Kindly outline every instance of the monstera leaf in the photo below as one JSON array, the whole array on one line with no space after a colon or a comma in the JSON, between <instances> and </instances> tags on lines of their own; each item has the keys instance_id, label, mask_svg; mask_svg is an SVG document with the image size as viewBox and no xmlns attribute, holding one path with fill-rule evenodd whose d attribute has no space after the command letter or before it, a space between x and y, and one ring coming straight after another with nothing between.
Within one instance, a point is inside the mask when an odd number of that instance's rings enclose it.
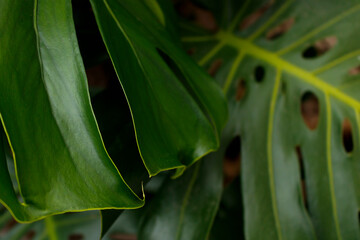
<instances>
[{"instance_id":1,"label":"monstera leaf","mask_svg":"<svg viewBox=\"0 0 360 240\"><path fill-rule=\"evenodd\" d=\"M161 171L176 168L182 168L193 163L205 154L218 148L219 144L218 135L224 124L227 117L226 103L216 85L206 73L197 66L195 62L189 59L181 48L179 42L168 33L165 20L160 8L156 1L142 1L90 0L103 38L127 98L132 113L139 151L151 177ZM175 65L181 77L178 77L168 65Z\"/></svg>"},{"instance_id":2,"label":"monstera leaf","mask_svg":"<svg viewBox=\"0 0 360 240\"><path fill-rule=\"evenodd\" d=\"M193 3L185 1L177 6L182 15L190 18L182 23L184 45L188 52L217 79L228 99L230 115L230 119L223 133L228 143L234 136L241 136L241 174L245 230L246 239L360 239L358 214L360 206L360 140L359 129L360 94L359 69L360 42L356 40L359 36L360 24L360 6L358 1L250 1L227 1L227 5L220 1L199 1ZM210 25L203 23L204 11ZM193 25L189 28L189 21L193 21Z\"/></svg>"},{"instance_id":3,"label":"monstera leaf","mask_svg":"<svg viewBox=\"0 0 360 240\"><path fill-rule=\"evenodd\" d=\"M0 146L0 202L7 207L17 220L26 222L69 211L116 208L138 208L144 204L140 182L146 177L139 176L129 169L125 177L138 182L129 186L110 157L105 147L90 101L85 73L76 38L70 0L52 2L40 0L30 1L5 1L0 2L0 47L0 96L1 139ZM213 80L186 55L180 47L180 42L173 39L174 31L156 1L91 1L103 38L120 80L130 108L132 120L119 130L124 134L114 141L130 152L120 157L125 158L116 166L131 166L125 162L127 155L142 159L150 176L172 168L184 169L204 155L217 149L219 145L218 135L227 117L226 101ZM16 177L19 189L19 196L12 186L5 155L8 150L13 156ZM184 78L177 78L169 66L175 64ZM136 139L129 137L135 128ZM116 153L118 149L109 149L109 153ZM128 121L128 112L123 116Z\"/></svg>"},{"instance_id":4,"label":"monstera leaf","mask_svg":"<svg viewBox=\"0 0 360 240\"><path fill-rule=\"evenodd\" d=\"M0 84L1 98L0 102L1 120L6 138L1 137L0 150L0 190L0 202L9 208L18 221L29 221L41 218L47 215L67 211L79 211L100 208L136 208L142 206L144 202L128 187L105 150L90 103L85 75L78 49L71 14L71 1L64 0L55 2L41 1L1 1L0 29L2 33L0 40L1 49L0 58ZM10 145L14 158L20 195L23 200L19 201L12 186L7 167L5 155L6 145Z\"/></svg>"}]
</instances>

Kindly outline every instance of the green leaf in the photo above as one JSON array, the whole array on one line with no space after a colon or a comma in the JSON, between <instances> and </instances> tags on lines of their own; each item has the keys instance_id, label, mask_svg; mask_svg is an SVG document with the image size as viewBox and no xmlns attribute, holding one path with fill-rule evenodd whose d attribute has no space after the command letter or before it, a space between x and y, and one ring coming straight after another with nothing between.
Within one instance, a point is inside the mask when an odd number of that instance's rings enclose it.
<instances>
[{"instance_id":1,"label":"green leaf","mask_svg":"<svg viewBox=\"0 0 360 240\"><path fill-rule=\"evenodd\" d=\"M143 216L139 230L139 239L174 239L178 240L183 239L207 239L218 208L221 197L223 180L222 169L222 160L218 158L221 153L217 152L209 155L185 171L182 176L174 180L168 179L159 191L147 206L146 211Z\"/></svg>"},{"instance_id":2,"label":"green leaf","mask_svg":"<svg viewBox=\"0 0 360 240\"><path fill-rule=\"evenodd\" d=\"M155 175L161 171L188 166L206 154L217 149L219 145L218 135L227 117L226 103L216 85L204 71L199 68L180 48L179 42L170 35L143 1L90 0L103 38L127 98L132 114L139 149L145 165L150 175ZM184 77L178 78L165 61L175 64Z\"/></svg>"},{"instance_id":3,"label":"green leaf","mask_svg":"<svg viewBox=\"0 0 360 240\"><path fill-rule=\"evenodd\" d=\"M1 49L0 56L0 111L1 121L13 153L20 193L24 202L18 200L11 183L7 167L3 144L0 142L0 202L4 204L19 221L33 221L49 215L70 211L81 211L93 209L116 208L139 208L145 203L125 183L106 151L91 108L84 69L77 44L72 18L71 2L67 0L54 1L9 1L0 1L0 29L1 33L0 42Z\"/></svg>"},{"instance_id":4,"label":"green leaf","mask_svg":"<svg viewBox=\"0 0 360 240\"><path fill-rule=\"evenodd\" d=\"M11 217L10 213L6 211L6 214L2 215L0 219L6 215L8 218L5 227L0 225L0 239L14 240L33 239L47 239L51 240L72 239L84 239L95 240L100 239L100 216L98 211L90 211L82 213L68 214L47 217L43 220L34 223L24 224L16 223Z\"/></svg>"},{"instance_id":5,"label":"green leaf","mask_svg":"<svg viewBox=\"0 0 360 240\"><path fill-rule=\"evenodd\" d=\"M239 1L228 1L227 7L218 12L232 11L220 17L214 13L221 28L215 35L200 35L196 27L183 27L184 36L183 41L186 49L192 49L194 58L207 69L217 60L222 60L222 65L214 75L226 94L229 103L230 119L224 134L239 134L242 140L242 185L244 208L246 239L360 239L358 214L360 207L359 175L360 169L359 118L360 102L358 74L360 46L356 39L359 37L360 7L357 1L288 1L243 1L241 7L236 7ZM210 9L214 1L202 2ZM305 121L308 117L310 112L311 122ZM227 15L234 16L228 21ZM305 177L300 177L303 170Z\"/></svg>"}]
</instances>

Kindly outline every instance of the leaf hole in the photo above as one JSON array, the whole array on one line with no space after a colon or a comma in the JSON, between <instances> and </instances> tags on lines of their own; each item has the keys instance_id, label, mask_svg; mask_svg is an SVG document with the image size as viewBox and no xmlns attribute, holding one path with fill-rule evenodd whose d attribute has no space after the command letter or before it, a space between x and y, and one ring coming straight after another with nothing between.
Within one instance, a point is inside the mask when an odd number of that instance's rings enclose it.
<instances>
[{"instance_id":1,"label":"leaf hole","mask_svg":"<svg viewBox=\"0 0 360 240\"><path fill-rule=\"evenodd\" d=\"M265 76L265 68L262 66L257 66L254 71L254 74L256 82L258 82L258 83L262 82Z\"/></svg>"},{"instance_id":2,"label":"leaf hole","mask_svg":"<svg viewBox=\"0 0 360 240\"><path fill-rule=\"evenodd\" d=\"M244 79L242 78L237 81L236 94L236 101L240 101L245 96L246 90L246 84Z\"/></svg>"},{"instance_id":3,"label":"leaf hole","mask_svg":"<svg viewBox=\"0 0 360 240\"><path fill-rule=\"evenodd\" d=\"M307 48L303 51L302 56L306 59L311 59L316 58L323 55L324 54L334 47L337 43L337 37L335 36L331 36L329 37L324 38L320 40L319 40L312 45Z\"/></svg>"},{"instance_id":4,"label":"leaf hole","mask_svg":"<svg viewBox=\"0 0 360 240\"><path fill-rule=\"evenodd\" d=\"M244 30L248 28L254 24L267 12L270 7L274 4L275 0L271 0L269 1L261 7L259 8L248 16L240 23L239 28L240 30Z\"/></svg>"},{"instance_id":5,"label":"leaf hole","mask_svg":"<svg viewBox=\"0 0 360 240\"><path fill-rule=\"evenodd\" d=\"M72 234L67 238L70 240L83 240L84 238L85 237L81 234Z\"/></svg>"},{"instance_id":6,"label":"leaf hole","mask_svg":"<svg viewBox=\"0 0 360 240\"><path fill-rule=\"evenodd\" d=\"M196 49L197 48L193 47L191 48L186 51L189 56L192 56L194 53L195 55Z\"/></svg>"},{"instance_id":7,"label":"leaf hole","mask_svg":"<svg viewBox=\"0 0 360 240\"><path fill-rule=\"evenodd\" d=\"M305 172L303 159L302 152L300 146L296 146L295 149L298 160L300 170L301 186L301 191L304 205L307 210L308 210L308 206L307 193L306 189Z\"/></svg>"},{"instance_id":8,"label":"leaf hole","mask_svg":"<svg viewBox=\"0 0 360 240\"><path fill-rule=\"evenodd\" d=\"M36 232L32 230L30 231L29 231L20 239L23 240L31 240L36 236Z\"/></svg>"},{"instance_id":9,"label":"leaf hole","mask_svg":"<svg viewBox=\"0 0 360 240\"><path fill-rule=\"evenodd\" d=\"M19 223L16 220L12 219L6 223L4 227L0 230L0 236L5 236L6 232L7 233L17 225Z\"/></svg>"},{"instance_id":10,"label":"leaf hole","mask_svg":"<svg viewBox=\"0 0 360 240\"><path fill-rule=\"evenodd\" d=\"M348 71L350 72L348 72L350 76L356 76L360 74L360 65L358 66L353 68Z\"/></svg>"},{"instance_id":11,"label":"leaf hole","mask_svg":"<svg viewBox=\"0 0 360 240\"><path fill-rule=\"evenodd\" d=\"M232 140L227 147L225 152L223 168L224 174L224 184L225 186L232 182L239 174L240 172L241 152L241 140L240 136L235 136Z\"/></svg>"},{"instance_id":12,"label":"leaf hole","mask_svg":"<svg viewBox=\"0 0 360 240\"><path fill-rule=\"evenodd\" d=\"M312 130L316 129L318 124L319 118L319 100L312 92L308 91L303 94L303 95L301 99L301 114L305 123L310 130Z\"/></svg>"},{"instance_id":13,"label":"leaf hole","mask_svg":"<svg viewBox=\"0 0 360 240\"><path fill-rule=\"evenodd\" d=\"M343 122L342 127L342 140L344 148L347 153L351 153L353 151L354 147L353 141L352 128L350 120L346 118Z\"/></svg>"},{"instance_id":14,"label":"leaf hole","mask_svg":"<svg viewBox=\"0 0 360 240\"><path fill-rule=\"evenodd\" d=\"M208 67L208 72L210 76L214 77L222 65L223 64L223 60L221 59L215 59L211 64L209 68Z\"/></svg>"},{"instance_id":15,"label":"leaf hole","mask_svg":"<svg viewBox=\"0 0 360 240\"><path fill-rule=\"evenodd\" d=\"M289 18L281 23L277 26L267 32L266 37L269 40L274 40L280 37L290 30L293 25L295 21L295 19L293 18Z\"/></svg>"},{"instance_id":16,"label":"leaf hole","mask_svg":"<svg viewBox=\"0 0 360 240\"><path fill-rule=\"evenodd\" d=\"M216 32L219 28L217 24L216 20L212 12L202 6L196 5L190 1L180 1L179 3L175 4L175 8L179 14L179 15L188 20L192 22L196 25L208 31L212 32Z\"/></svg>"}]
</instances>

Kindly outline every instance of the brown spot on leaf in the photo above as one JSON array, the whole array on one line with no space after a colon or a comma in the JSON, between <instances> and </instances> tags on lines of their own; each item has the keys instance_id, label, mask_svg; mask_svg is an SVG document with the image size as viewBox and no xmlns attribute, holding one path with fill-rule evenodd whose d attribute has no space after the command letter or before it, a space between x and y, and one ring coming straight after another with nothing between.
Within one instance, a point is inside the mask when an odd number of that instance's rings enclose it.
<instances>
[{"instance_id":1,"label":"brown spot on leaf","mask_svg":"<svg viewBox=\"0 0 360 240\"><path fill-rule=\"evenodd\" d=\"M12 219L6 223L4 227L0 230L0 236L3 236L13 228L17 225L17 221L13 219Z\"/></svg>"},{"instance_id":2,"label":"brown spot on leaf","mask_svg":"<svg viewBox=\"0 0 360 240\"><path fill-rule=\"evenodd\" d=\"M22 240L31 240L35 237L36 233L35 231L31 230L32 231L28 231L21 239Z\"/></svg>"},{"instance_id":3,"label":"brown spot on leaf","mask_svg":"<svg viewBox=\"0 0 360 240\"><path fill-rule=\"evenodd\" d=\"M71 240L83 240L84 238L85 237L81 234L71 234L68 239Z\"/></svg>"},{"instance_id":4,"label":"brown spot on leaf","mask_svg":"<svg viewBox=\"0 0 360 240\"><path fill-rule=\"evenodd\" d=\"M221 59L215 59L210 66L208 70L209 75L211 76L215 76L217 72L221 66L223 62L223 60Z\"/></svg>"},{"instance_id":5,"label":"brown spot on leaf","mask_svg":"<svg viewBox=\"0 0 360 240\"><path fill-rule=\"evenodd\" d=\"M270 0L270 1L252 13L248 16L240 23L239 28L241 30L243 30L249 27L255 23L273 4L275 2L274 0Z\"/></svg>"},{"instance_id":6,"label":"brown spot on leaf","mask_svg":"<svg viewBox=\"0 0 360 240\"><path fill-rule=\"evenodd\" d=\"M178 13L183 17L191 21L198 26L202 28L211 32L215 32L219 29L217 23L213 14L208 10L200 7L188 0L184 1L180 1L174 5Z\"/></svg>"},{"instance_id":7,"label":"brown spot on leaf","mask_svg":"<svg viewBox=\"0 0 360 240\"><path fill-rule=\"evenodd\" d=\"M335 36L329 36L316 42L311 46L310 46L303 51L303 57L309 59L318 57L324 54L334 47L337 43L337 37Z\"/></svg>"},{"instance_id":8,"label":"brown spot on leaf","mask_svg":"<svg viewBox=\"0 0 360 240\"><path fill-rule=\"evenodd\" d=\"M319 119L319 103L318 99L313 93L308 91L309 92L304 93L301 99L301 113L304 121L308 128L312 130L316 129Z\"/></svg>"},{"instance_id":9,"label":"brown spot on leaf","mask_svg":"<svg viewBox=\"0 0 360 240\"><path fill-rule=\"evenodd\" d=\"M191 48L187 50L187 54L191 56L192 55L196 52L196 48L194 47L192 48Z\"/></svg>"},{"instance_id":10,"label":"brown spot on leaf","mask_svg":"<svg viewBox=\"0 0 360 240\"><path fill-rule=\"evenodd\" d=\"M274 28L268 31L266 35L266 38L269 40L273 40L281 36L287 32L293 25L295 21L295 19L294 18L290 18L284 21L280 24Z\"/></svg>"},{"instance_id":11,"label":"brown spot on leaf","mask_svg":"<svg viewBox=\"0 0 360 240\"><path fill-rule=\"evenodd\" d=\"M136 235L123 234L119 234L115 233L116 234L112 234L110 237L110 239L115 240L137 240L137 239Z\"/></svg>"},{"instance_id":12,"label":"brown spot on leaf","mask_svg":"<svg viewBox=\"0 0 360 240\"><path fill-rule=\"evenodd\" d=\"M236 136L230 143L227 148L225 153L223 166L224 176L224 185L226 186L230 183L238 176L240 172L241 154L241 141L240 136Z\"/></svg>"},{"instance_id":13,"label":"brown spot on leaf","mask_svg":"<svg viewBox=\"0 0 360 240\"><path fill-rule=\"evenodd\" d=\"M351 76L355 76L360 74L360 65L358 66L353 68L349 70L349 75Z\"/></svg>"},{"instance_id":14,"label":"brown spot on leaf","mask_svg":"<svg viewBox=\"0 0 360 240\"><path fill-rule=\"evenodd\" d=\"M245 95L246 89L246 84L243 78L239 79L237 83L236 94L236 101L240 101Z\"/></svg>"},{"instance_id":15,"label":"brown spot on leaf","mask_svg":"<svg viewBox=\"0 0 360 240\"><path fill-rule=\"evenodd\" d=\"M350 120L346 118L343 122L342 127L342 140L344 148L347 153L351 153L353 150L354 146L353 139L352 128Z\"/></svg>"}]
</instances>

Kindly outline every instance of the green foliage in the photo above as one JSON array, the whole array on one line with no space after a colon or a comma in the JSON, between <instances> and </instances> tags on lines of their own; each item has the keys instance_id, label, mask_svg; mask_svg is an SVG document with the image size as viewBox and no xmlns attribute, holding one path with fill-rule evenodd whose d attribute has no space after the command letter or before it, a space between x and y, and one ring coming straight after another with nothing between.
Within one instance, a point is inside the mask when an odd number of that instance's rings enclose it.
<instances>
[{"instance_id":1,"label":"green foliage","mask_svg":"<svg viewBox=\"0 0 360 240\"><path fill-rule=\"evenodd\" d=\"M89 0L100 34L105 46L92 54L83 54L92 50L81 37L81 27L75 31L70 0L48 1L2 0L0 4L0 114L2 125L0 141L0 201L10 212L0 208L0 239L20 239L25 236L35 239L67 239L73 233L85 239L116 239L137 237L143 239L360 239L359 222L360 196L359 160L360 99L358 94L360 70L358 33L360 20L358 1L321 0L317 1L213 0L178 1L174 4L179 16L175 12L171 2L166 0ZM108 57L115 80L104 90L97 90L90 98L83 61L94 66ZM10 228L11 214L19 221L44 220ZM98 213L93 211L73 214L51 215L92 209L102 209L102 232ZM82 20L75 11L75 22ZM80 41L81 56L77 41L76 32ZM113 210L140 208L135 210Z\"/></svg>"}]
</instances>

